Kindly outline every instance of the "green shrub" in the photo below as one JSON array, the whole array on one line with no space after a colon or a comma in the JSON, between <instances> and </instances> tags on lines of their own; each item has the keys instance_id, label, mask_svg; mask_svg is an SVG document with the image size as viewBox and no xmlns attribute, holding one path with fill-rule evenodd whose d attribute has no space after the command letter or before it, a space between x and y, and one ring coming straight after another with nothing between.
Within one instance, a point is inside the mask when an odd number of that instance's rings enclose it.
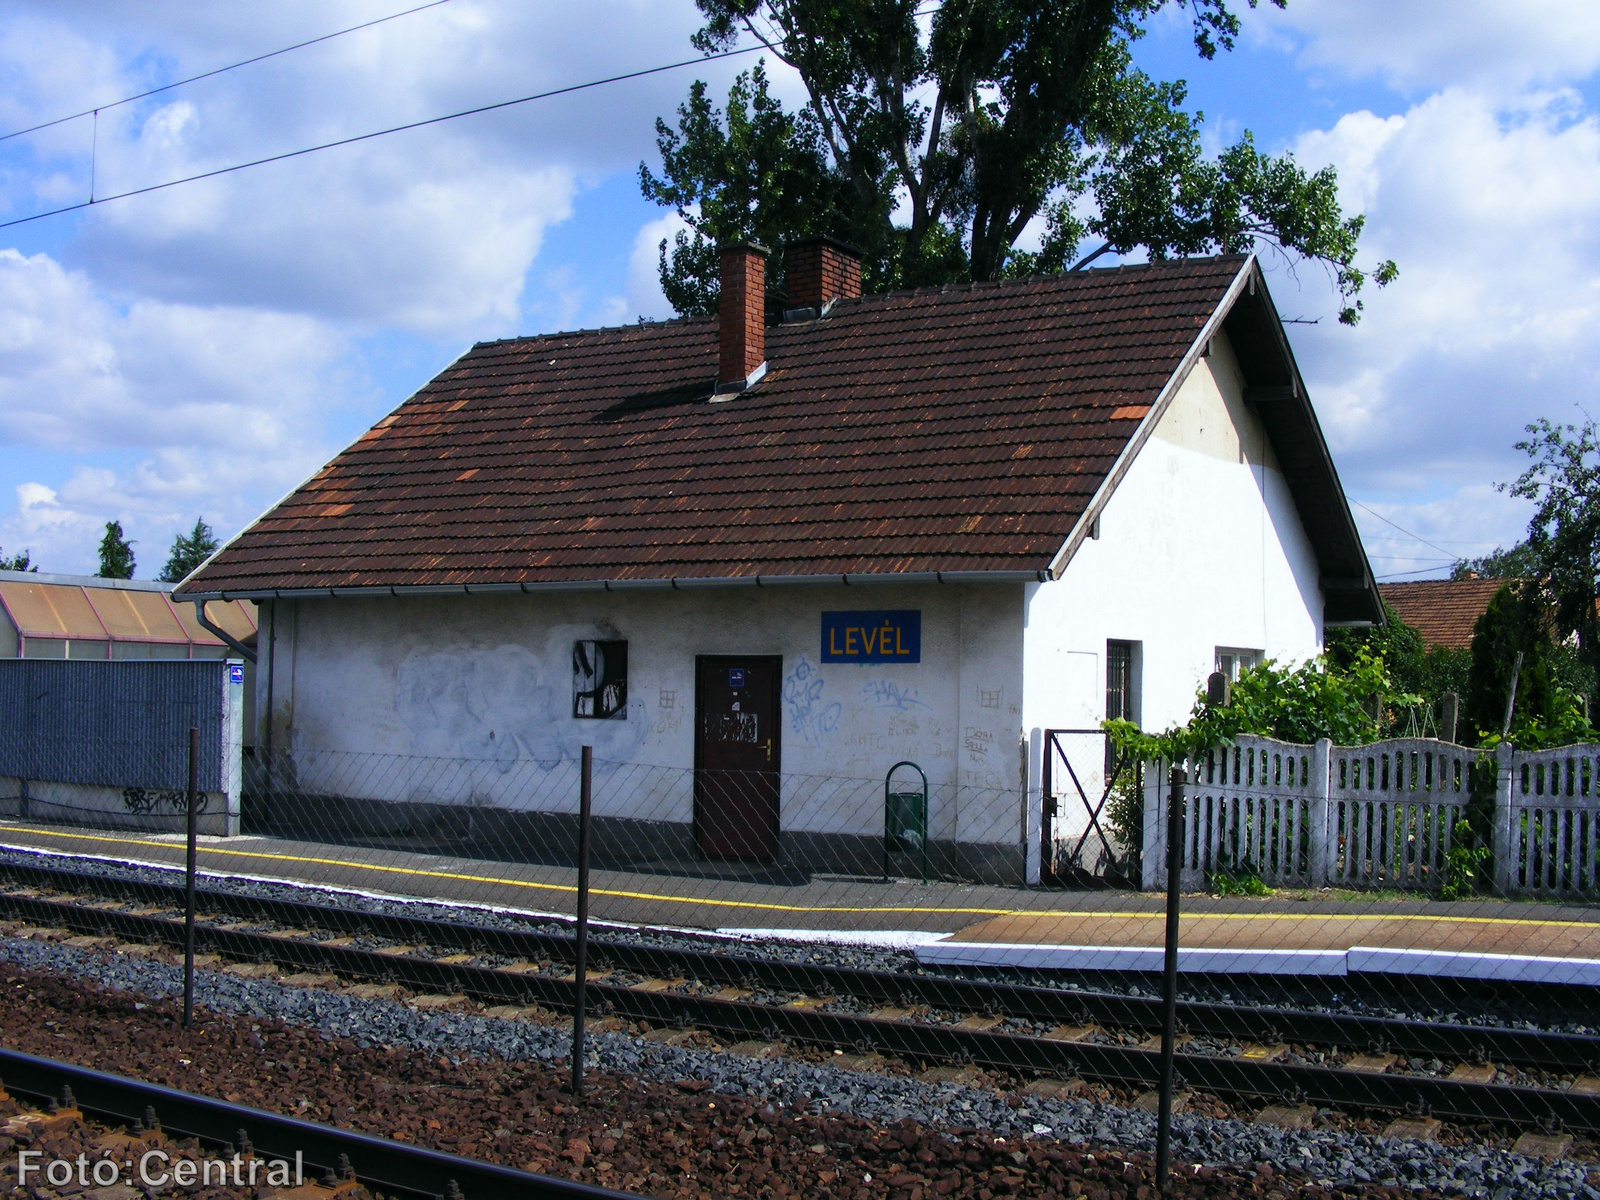
<instances>
[{"instance_id":1,"label":"green shrub","mask_svg":"<svg viewBox=\"0 0 1600 1200\"><path fill-rule=\"evenodd\" d=\"M1344 669L1334 668L1322 657L1288 669L1270 659L1242 673L1234 685L1231 705L1215 708L1207 706L1204 688L1199 689L1188 723L1157 734L1145 734L1129 721L1109 720L1102 725L1114 744L1137 761L1182 761L1203 750L1233 742L1240 734L1253 734L1306 744L1325 737L1341 745L1363 744L1384 736L1399 715L1422 702L1418 695L1397 690L1382 660L1361 646Z\"/></svg>"},{"instance_id":2,"label":"green shrub","mask_svg":"<svg viewBox=\"0 0 1600 1200\"><path fill-rule=\"evenodd\" d=\"M1209 881L1209 891L1218 896L1249 896L1256 897L1269 895L1271 890L1253 870L1243 868L1238 870L1219 870L1212 875Z\"/></svg>"},{"instance_id":3,"label":"green shrub","mask_svg":"<svg viewBox=\"0 0 1600 1200\"><path fill-rule=\"evenodd\" d=\"M1492 851L1479 843L1470 822L1460 819L1453 828L1451 848L1446 857L1441 895L1444 900L1466 899L1476 893L1479 871L1490 861Z\"/></svg>"}]
</instances>

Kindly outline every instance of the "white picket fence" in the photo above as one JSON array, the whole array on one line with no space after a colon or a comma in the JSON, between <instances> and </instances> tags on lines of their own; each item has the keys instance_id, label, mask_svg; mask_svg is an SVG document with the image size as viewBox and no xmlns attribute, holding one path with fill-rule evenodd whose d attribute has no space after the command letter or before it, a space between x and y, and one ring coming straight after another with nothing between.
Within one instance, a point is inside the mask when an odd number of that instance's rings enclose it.
<instances>
[{"instance_id":1,"label":"white picket fence","mask_svg":"<svg viewBox=\"0 0 1600 1200\"><path fill-rule=\"evenodd\" d=\"M1430 739L1402 739L1342 748L1324 740L1308 746L1245 735L1188 763L1181 886L1198 891L1222 871L1252 872L1270 886L1376 888L1430 891L1441 887L1456 825L1467 816L1476 771L1486 818L1492 790L1492 862L1496 892L1508 896L1599 899L1600 745L1579 745L1529 753L1502 746L1492 754ZM1142 867L1144 888L1161 890L1166 880L1166 806L1170 776L1164 764L1146 764Z\"/></svg>"}]
</instances>

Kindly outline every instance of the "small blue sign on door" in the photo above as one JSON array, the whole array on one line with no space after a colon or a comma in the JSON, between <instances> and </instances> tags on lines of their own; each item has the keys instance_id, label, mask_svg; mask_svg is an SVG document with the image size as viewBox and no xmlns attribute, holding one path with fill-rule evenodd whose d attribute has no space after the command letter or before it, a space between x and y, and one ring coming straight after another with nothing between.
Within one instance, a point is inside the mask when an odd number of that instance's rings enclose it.
<instances>
[{"instance_id":1,"label":"small blue sign on door","mask_svg":"<svg viewBox=\"0 0 1600 1200\"><path fill-rule=\"evenodd\" d=\"M887 663L920 663L920 610L874 610L870 611L824 611L821 616L821 661L826 662Z\"/></svg>"},{"instance_id":2,"label":"small blue sign on door","mask_svg":"<svg viewBox=\"0 0 1600 1200\"><path fill-rule=\"evenodd\" d=\"M237 684L242 684L244 680L244 669L242 665L230 665L229 670L229 675L230 683Z\"/></svg>"},{"instance_id":3,"label":"small blue sign on door","mask_svg":"<svg viewBox=\"0 0 1600 1200\"><path fill-rule=\"evenodd\" d=\"M738 689L745 687L745 670L741 668L730 668L728 672L729 688Z\"/></svg>"}]
</instances>

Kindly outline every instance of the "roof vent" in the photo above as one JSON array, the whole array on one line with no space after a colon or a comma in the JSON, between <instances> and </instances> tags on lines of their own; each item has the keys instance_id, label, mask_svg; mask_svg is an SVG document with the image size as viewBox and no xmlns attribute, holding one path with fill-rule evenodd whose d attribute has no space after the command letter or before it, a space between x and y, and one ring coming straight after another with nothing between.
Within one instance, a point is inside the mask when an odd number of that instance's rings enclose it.
<instances>
[{"instance_id":1,"label":"roof vent","mask_svg":"<svg viewBox=\"0 0 1600 1200\"><path fill-rule=\"evenodd\" d=\"M860 298L861 292L861 263L859 251L838 239L819 235L798 240L786 246L784 262L787 296L784 319L812 319L824 315L836 300Z\"/></svg>"},{"instance_id":2,"label":"roof vent","mask_svg":"<svg viewBox=\"0 0 1600 1200\"><path fill-rule=\"evenodd\" d=\"M765 374L765 261L768 250L753 241L722 247L720 254L719 341L719 369L716 395L735 394L751 386Z\"/></svg>"}]
</instances>

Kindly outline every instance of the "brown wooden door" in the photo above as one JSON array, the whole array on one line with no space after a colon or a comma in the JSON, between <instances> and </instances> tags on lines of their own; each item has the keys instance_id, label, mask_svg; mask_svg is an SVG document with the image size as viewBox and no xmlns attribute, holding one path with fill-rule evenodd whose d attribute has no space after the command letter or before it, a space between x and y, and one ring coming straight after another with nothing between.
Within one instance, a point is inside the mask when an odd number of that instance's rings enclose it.
<instances>
[{"instance_id":1,"label":"brown wooden door","mask_svg":"<svg viewBox=\"0 0 1600 1200\"><path fill-rule=\"evenodd\" d=\"M778 721L782 658L704 656L697 658L695 824L698 851L707 858L764 861L776 858L779 822L780 727Z\"/></svg>"}]
</instances>

